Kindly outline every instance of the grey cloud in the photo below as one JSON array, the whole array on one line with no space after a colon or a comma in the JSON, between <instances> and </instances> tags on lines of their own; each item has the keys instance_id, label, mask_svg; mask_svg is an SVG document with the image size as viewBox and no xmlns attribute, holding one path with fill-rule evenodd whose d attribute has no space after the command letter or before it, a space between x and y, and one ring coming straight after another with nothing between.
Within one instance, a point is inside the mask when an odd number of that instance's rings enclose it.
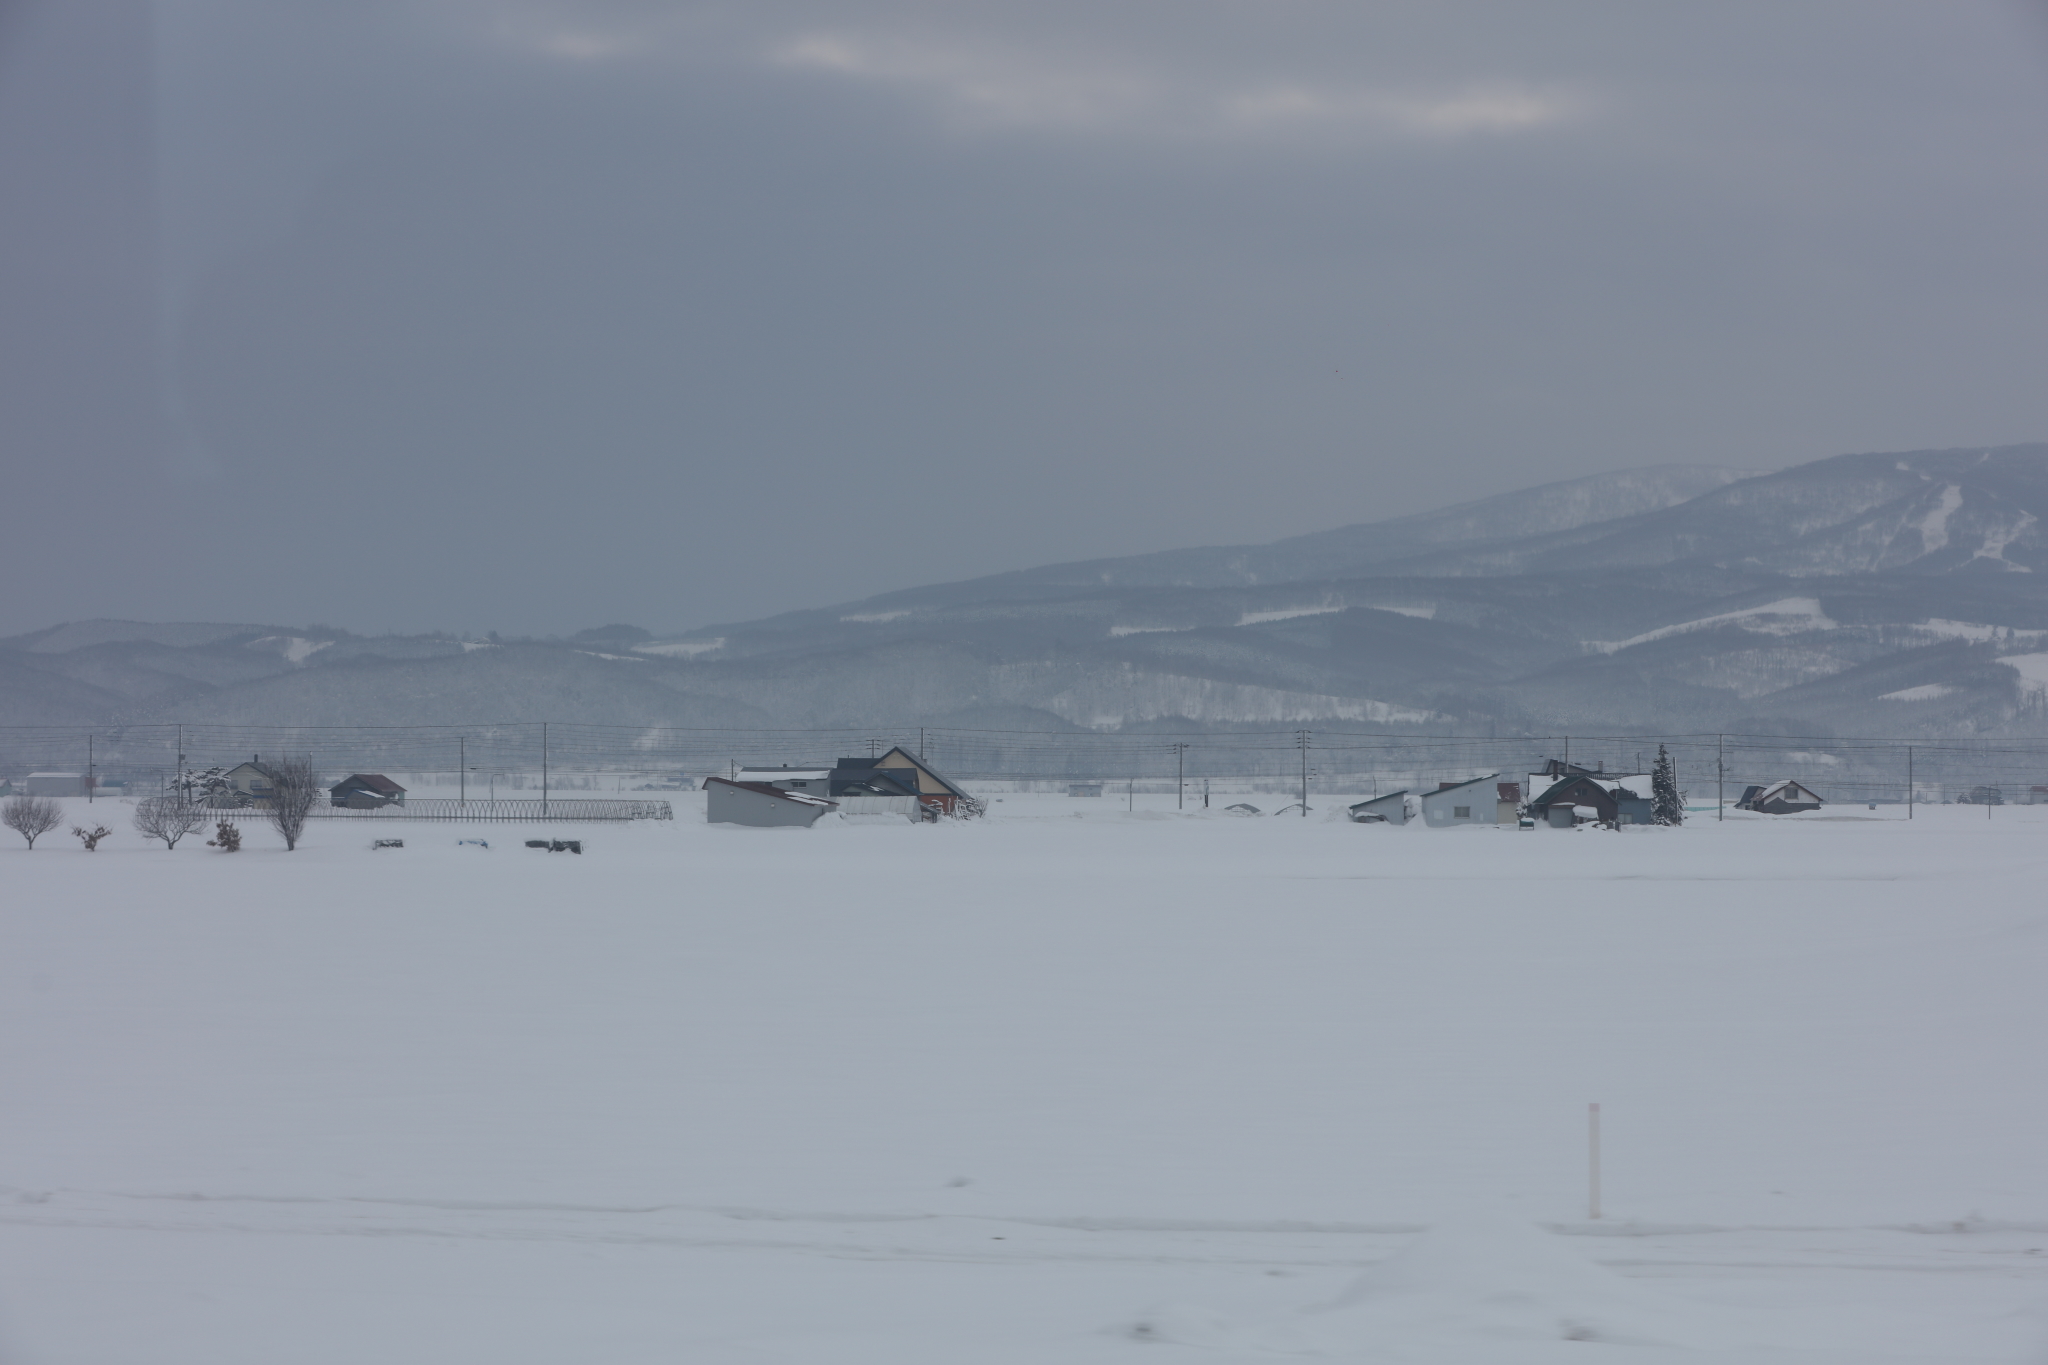
<instances>
[{"instance_id":1,"label":"grey cloud","mask_svg":"<svg viewBox=\"0 0 2048 1365\"><path fill-rule=\"evenodd\" d=\"M9 459L36 474L0 511L8 545L62 571L7 606L13 629L95 614L552 631L621 618L668 630L1055 560L1305 532L1601 469L1688 460L1767 468L1840 451L2038 439L2048 425L2038 360L2048 336L2048 196L2035 167L2048 110L2039 27L2006 5L1342 5L1267 3L725 5L394 0L307 10L231 0L203 4L43 6L10 38L15 125L54 128L56 159L12 141L5 166L41 214L8 237L0 272L64 284L0 321L0 340L36 363L7 392ZM304 557L280 573L242 550L245 527L284 527ZM148 101L91 97L154 80Z\"/></svg>"}]
</instances>

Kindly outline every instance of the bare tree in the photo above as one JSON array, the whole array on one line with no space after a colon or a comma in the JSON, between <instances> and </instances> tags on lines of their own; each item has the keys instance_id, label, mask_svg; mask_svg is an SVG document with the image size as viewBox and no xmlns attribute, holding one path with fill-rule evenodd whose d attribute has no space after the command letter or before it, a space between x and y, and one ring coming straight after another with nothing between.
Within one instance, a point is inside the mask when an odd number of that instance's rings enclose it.
<instances>
[{"instance_id":1,"label":"bare tree","mask_svg":"<svg viewBox=\"0 0 2048 1365\"><path fill-rule=\"evenodd\" d=\"M288 851L293 850L302 835L307 818L322 794L317 774L309 757L284 758L273 765L272 793L265 813L271 824L285 839Z\"/></svg>"},{"instance_id":2,"label":"bare tree","mask_svg":"<svg viewBox=\"0 0 2048 1365\"><path fill-rule=\"evenodd\" d=\"M137 803L134 819L135 827L148 838L162 839L169 850L174 850L176 842L185 835L200 827L205 821L201 807L176 795L151 797Z\"/></svg>"},{"instance_id":3,"label":"bare tree","mask_svg":"<svg viewBox=\"0 0 2048 1365\"><path fill-rule=\"evenodd\" d=\"M22 835L26 840L31 852L36 838L59 825L63 817L62 806L51 798L26 795L17 795L0 804L0 823Z\"/></svg>"}]
</instances>

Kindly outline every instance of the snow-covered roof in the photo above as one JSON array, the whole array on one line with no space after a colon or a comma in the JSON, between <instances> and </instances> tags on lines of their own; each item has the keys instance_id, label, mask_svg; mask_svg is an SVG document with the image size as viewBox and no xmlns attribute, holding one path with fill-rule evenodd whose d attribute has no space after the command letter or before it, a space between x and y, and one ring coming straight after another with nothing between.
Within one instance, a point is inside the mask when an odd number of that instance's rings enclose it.
<instances>
[{"instance_id":1,"label":"snow-covered roof","mask_svg":"<svg viewBox=\"0 0 2048 1365\"><path fill-rule=\"evenodd\" d=\"M1820 799L1817 794L1795 779L1784 779L1775 783L1769 784L1760 791L1756 799L1760 801L1795 790L1805 796L1816 800Z\"/></svg>"},{"instance_id":2,"label":"snow-covered roof","mask_svg":"<svg viewBox=\"0 0 2048 1365\"><path fill-rule=\"evenodd\" d=\"M1617 777L1596 777L1588 779L1609 793L1617 795L1624 791L1635 797L1647 799L1652 795L1652 782L1649 775L1625 775Z\"/></svg>"},{"instance_id":3,"label":"snow-covered roof","mask_svg":"<svg viewBox=\"0 0 2048 1365\"><path fill-rule=\"evenodd\" d=\"M721 786L734 786L776 799L797 803L836 808L838 802L810 794L791 791L762 782L742 780L733 780L716 776L706 777L705 786L708 791L713 784Z\"/></svg>"},{"instance_id":4,"label":"snow-covered roof","mask_svg":"<svg viewBox=\"0 0 2048 1365\"><path fill-rule=\"evenodd\" d=\"M831 769L757 768L742 768L738 770L738 780L755 781L804 780L828 780L831 775Z\"/></svg>"},{"instance_id":5,"label":"snow-covered roof","mask_svg":"<svg viewBox=\"0 0 2048 1365\"><path fill-rule=\"evenodd\" d=\"M1463 790L1478 784L1497 781L1499 773L1493 773L1467 780L1445 787L1441 787L1435 791L1421 793L1425 800Z\"/></svg>"}]
</instances>

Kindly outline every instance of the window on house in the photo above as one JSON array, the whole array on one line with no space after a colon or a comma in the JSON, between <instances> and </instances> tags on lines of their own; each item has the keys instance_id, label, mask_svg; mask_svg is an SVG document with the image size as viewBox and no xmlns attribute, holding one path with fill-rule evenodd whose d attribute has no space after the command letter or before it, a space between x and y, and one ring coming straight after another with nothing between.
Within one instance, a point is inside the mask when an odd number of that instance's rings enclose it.
<instances>
[{"instance_id":1,"label":"window on house","mask_svg":"<svg viewBox=\"0 0 2048 1365\"><path fill-rule=\"evenodd\" d=\"M1471 807L1467 806L1454 806L1454 818L1467 819L1471 817Z\"/></svg>"}]
</instances>

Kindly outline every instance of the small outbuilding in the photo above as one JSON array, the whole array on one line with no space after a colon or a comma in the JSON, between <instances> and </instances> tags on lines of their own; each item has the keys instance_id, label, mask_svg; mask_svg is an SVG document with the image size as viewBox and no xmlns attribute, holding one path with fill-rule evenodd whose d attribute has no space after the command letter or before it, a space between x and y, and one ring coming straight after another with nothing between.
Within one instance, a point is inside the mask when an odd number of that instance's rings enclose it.
<instances>
[{"instance_id":1,"label":"small outbuilding","mask_svg":"<svg viewBox=\"0 0 2048 1365\"><path fill-rule=\"evenodd\" d=\"M1462 825L1492 825L1497 821L1496 798L1486 785L1495 783L1498 777L1496 773L1465 781L1442 783L1437 791L1422 794L1420 801L1424 823L1433 829Z\"/></svg>"},{"instance_id":2,"label":"small outbuilding","mask_svg":"<svg viewBox=\"0 0 2048 1365\"><path fill-rule=\"evenodd\" d=\"M88 795L88 783L86 775L81 773L41 772L28 774L25 780L25 794L29 796L46 797L83 797Z\"/></svg>"},{"instance_id":3,"label":"small outbuilding","mask_svg":"<svg viewBox=\"0 0 2048 1365\"><path fill-rule=\"evenodd\" d=\"M1768 785L1750 785L1734 806L1738 809L1773 814L1783 814L1819 810L1823 803L1818 795L1795 780L1787 779Z\"/></svg>"},{"instance_id":4,"label":"small outbuilding","mask_svg":"<svg viewBox=\"0 0 2048 1365\"><path fill-rule=\"evenodd\" d=\"M787 789L764 782L736 781L713 776L705 780L707 823L728 823L759 827L810 827L822 816L838 808L837 803L825 797Z\"/></svg>"},{"instance_id":5,"label":"small outbuilding","mask_svg":"<svg viewBox=\"0 0 2048 1365\"><path fill-rule=\"evenodd\" d=\"M1405 824L1409 818L1407 790L1403 789L1354 804L1348 808L1349 819L1358 823L1387 823L1399 825Z\"/></svg>"},{"instance_id":6,"label":"small outbuilding","mask_svg":"<svg viewBox=\"0 0 2048 1365\"><path fill-rule=\"evenodd\" d=\"M1496 823L1505 826L1516 826L1520 817L1520 805L1523 788L1520 782L1497 782L1496 799Z\"/></svg>"},{"instance_id":7,"label":"small outbuilding","mask_svg":"<svg viewBox=\"0 0 2048 1365\"><path fill-rule=\"evenodd\" d=\"M353 774L330 788L330 801L333 806L354 809L371 809L404 804L406 790L384 775L378 774Z\"/></svg>"}]
</instances>

